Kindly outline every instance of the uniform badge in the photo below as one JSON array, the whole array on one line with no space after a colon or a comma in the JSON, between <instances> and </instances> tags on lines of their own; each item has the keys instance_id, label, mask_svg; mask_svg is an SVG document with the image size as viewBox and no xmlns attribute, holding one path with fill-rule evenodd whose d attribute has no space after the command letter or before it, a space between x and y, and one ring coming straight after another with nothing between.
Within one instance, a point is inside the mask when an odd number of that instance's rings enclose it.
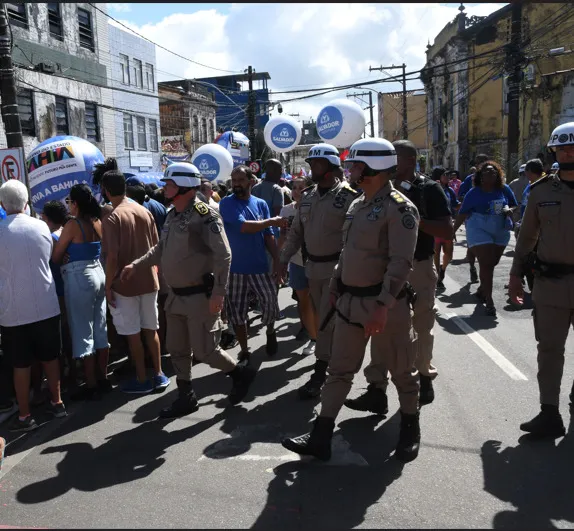
<instances>
[{"instance_id":1,"label":"uniform badge","mask_svg":"<svg viewBox=\"0 0 574 531\"><path fill-rule=\"evenodd\" d=\"M377 206L373 208L372 212L376 213L380 213L382 211L383 207L381 206Z\"/></svg>"},{"instance_id":2,"label":"uniform badge","mask_svg":"<svg viewBox=\"0 0 574 531\"><path fill-rule=\"evenodd\" d=\"M404 214L402 218L402 224L406 229L411 230L416 226L416 221L415 217L411 214Z\"/></svg>"},{"instance_id":3,"label":"uniform badge","mask_svg":"<svg viewBox=\"0 0 574 531\"><path fill-rule=\"evenodd\" d=\"M378 220L378 215L372 211L368 214L367 219L370 221L374 221Z\"/></svg>"},{"instance_id":4,"label":"uniform badge","mask_svg":"<svg viewBox=\"0 0 574 531\"><path fill-rule=\"evenodd\" d=\"M209 209L205 203L201 202L196 202L194 206L195 210L202 216L209 214Z\"/></svg>"},{"instance_id":5,"label":"uniform badge","mask_svg":"<svg viewBox=\"0 0 574 531\"><path fill-rule=\"evenodd\" d=\"M306 216L302 216L301 219L302 222L306 222L307 221L307 217Z\"/></svg>"},{"instance_id":6,"label":"uniform badge","mask_svg":"<svg viewBox=\"0 0 574 531\"><path fill-rule=\"evenodd\" d=\"M345 204L345 198L340 195L337 195L333 204L334 207L340 209L338 208L343 208Z\"/></svg>"},{"instance_id":7,"label":"uniform badge","mask_svg":"<svg viewBox=\"0 0 574 531\"><path fill-rule=\"evenodd\" d=\"M211 233L212 232L216 234L222 233L221 232L221 226L216 222L212 222L210 226Z\"/></svg>"}]
</instances>

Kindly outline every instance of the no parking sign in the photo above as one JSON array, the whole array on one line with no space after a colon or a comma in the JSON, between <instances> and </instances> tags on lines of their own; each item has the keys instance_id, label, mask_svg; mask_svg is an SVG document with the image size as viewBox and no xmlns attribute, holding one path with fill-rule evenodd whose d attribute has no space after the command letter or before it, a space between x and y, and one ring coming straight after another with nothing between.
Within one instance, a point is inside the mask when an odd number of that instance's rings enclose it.
<instances>
[{"instance_id":1,"label":"no parking sign","mask_svg":"<svg viewBox=\"0 0 574 531\"><path fill-rule=\"evenodd\" d=\"M26 184L24 160L22 148L10 148L8 149L0 149L0 166L1 182L2 184L11 179L17 179Z\"/></svg>"}]
</instances>

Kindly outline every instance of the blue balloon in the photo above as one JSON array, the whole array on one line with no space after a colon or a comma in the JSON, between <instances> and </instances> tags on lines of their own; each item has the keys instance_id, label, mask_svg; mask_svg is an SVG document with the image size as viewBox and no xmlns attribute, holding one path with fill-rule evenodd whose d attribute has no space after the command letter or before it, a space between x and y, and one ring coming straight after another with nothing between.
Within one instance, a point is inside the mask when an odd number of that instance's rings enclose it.
<instances>
[{"instance_id":1,"label":"blue balloon","mask_svg":"<svg viewBox=\"0 0 574 531\"><path fill-rule=\"evenodd\" d=\"M142 172L135 174L131 174L123 173L126 177L126 185L139 184L156 184L160 187L164 187L165 183L162 179L164 174L161 172Z\"/></svg>"},{"instance_id":2,"label":"blue balloon","mask_svg":"<svg viewBox=\"0 0 574 531\"><path fill-rule=\"evenodd\" d=\"M328 106L323 109L318 118L317 122L317 131L322 138L329 139L335 138L340 132L343 126L343 118L341 112L335 106Z\"/></svg>"},{"instance_id":3,"label":"blue balloon","mask_svg":"<svg viewBox=\"0 0 574 531\"><path fill-rule=\"evenodd\" d=\"M35 147L28 155L26 161L31 190L33 208L40 213L45 203L52 200L62 201L67 197L72 186L81 183L88 184L97 196L99 190L94 188L92 180L92 172L95 164L104 162L104 156L96 146L88 141L75 136L57 136L46 140Z\"/></svg>"},{"instance_id":4,"label":"blue balloon","mask_svg":"<svg viewBox=\"0 0 574 531\"><path fill-rule=\"evenodd\" d=\"M294 128L288 123L281 123L274 127L271 133L271 141L274 146L282 149L289 148L294 145L297 139L297 133Z\"/></svg>"}]
</instances>

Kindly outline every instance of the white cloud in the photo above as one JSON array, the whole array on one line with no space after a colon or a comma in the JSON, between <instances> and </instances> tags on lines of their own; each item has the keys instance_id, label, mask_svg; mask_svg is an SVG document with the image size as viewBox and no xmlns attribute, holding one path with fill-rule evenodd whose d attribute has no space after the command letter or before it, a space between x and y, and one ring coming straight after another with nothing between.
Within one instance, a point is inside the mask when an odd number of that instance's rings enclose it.
<instances>
[{"instance_id":1,"label":"white cloud","mask_svg":"<svg viewBox=\"0 0 574 531\"><path fill-rule=\"evenodd\" d=\"M251 65L259 72L267 71L270 75L269 87L274 92L296 88L323 87L379 79L388 75L380 72L369 72L369 66L407 64L407 71L417 71L425 65L427 41L431 42L446 24L457 16L459 4L316 4L248 4L233 4L226 15L216 8L188 14L175 14L134 29L163 46L201 63L226 70L242 71ZM156 53L159 80L175 79L174 75L184 77L204 77L226 74L192 64L158 48ZM298 113L305 119L315 115L331 99L345 96L346 90L319 97L282 104L285 113ZM505 4L476 4L466 7L466 15L488 15ZM380 91L400 90L399 82L372 86ZM299 94L272 94L273 101L296 98ZM422 88L420 81L413 81L408 84L409 89Z\"/></svg>"},{"instance_id":2,"label":"white cloud","mask_svg":"<svg viewBox=\"0 0 574 531\"><path fill-rule=\"evenodd\" d=\"M107 6L108 10L118 12L118 13L131 12L131 5L128 3L108 3Z\"/></svg>"}]
</instances>

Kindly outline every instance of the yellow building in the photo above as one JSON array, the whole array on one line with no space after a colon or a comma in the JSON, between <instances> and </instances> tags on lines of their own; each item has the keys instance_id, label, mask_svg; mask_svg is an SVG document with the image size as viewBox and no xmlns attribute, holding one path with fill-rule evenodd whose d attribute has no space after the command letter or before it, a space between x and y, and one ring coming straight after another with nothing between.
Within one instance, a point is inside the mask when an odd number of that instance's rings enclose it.
<instances>
[{"instance_id":1,"label":"yellow building","mask_svg":"<svg viewBox=\"0 0 574 531\"><path fill-rule=\"evenodd\" d=\"M515 175L519 165L534 157L543 156L547 165L551 164L545 145L553 128L557 125L574 119L574 61L572 31L574 27L574 4L522 2L521 45L518 50L511 47L511 24L512 6L508 5L488 16L467 18L462 6L460 14L438 34L433 45L427 46L427 62L421 76L427 93L427 120L430 148L430 162L467 171L477 153L486 153L506 166L509 112L508 93L508 75L511 71L513 59L521 57L523 78L520 84L518 121L520 130L518 156L511 164L510 173Z\"/></svg>"}]
</instances>

